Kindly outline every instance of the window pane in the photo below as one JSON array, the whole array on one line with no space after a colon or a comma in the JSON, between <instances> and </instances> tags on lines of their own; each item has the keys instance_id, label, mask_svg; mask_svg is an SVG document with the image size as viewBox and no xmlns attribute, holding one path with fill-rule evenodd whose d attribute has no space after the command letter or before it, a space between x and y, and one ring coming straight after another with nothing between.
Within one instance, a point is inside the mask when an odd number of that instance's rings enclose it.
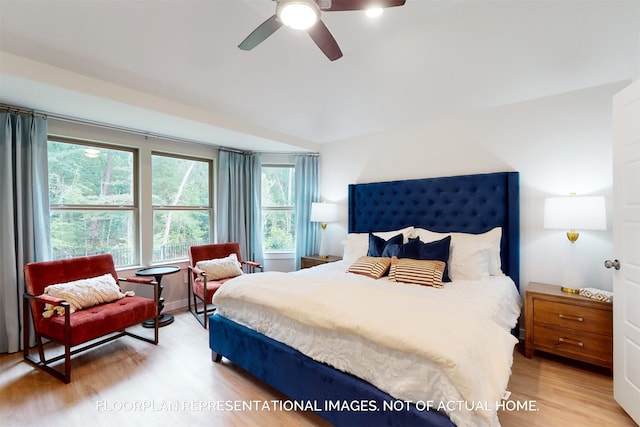
<instances>
[{"instance_id":1,"label":"window pane","mask_svg":"<svg viewBox=\"0 0 640 427\"><path fill-rule=\"evenodd\" d=\"M153 220L154 235L153 256L154 262L183 258L188 258L189 246L210 243L209 234L210 216L209 211L199 210L192 211L178 210L162 210L160 211L154 211Z\"/></svg>"},{"instance_id":2,"label":"window pane","mask_svg":"<svg viewBox=\"0 0 640 427\"><path fill-rule=\"evenodd\" d=\"M209 187L209 162L161 155L152 155L152 202L154 206L177 206L206 207L210 206Z\"/></svg>"},{"instance_id":3,"label":"window pane","mask_svg":"<svg viewBox=\"0 0 640 427\"><path fill-rule=\"evenodd\" d=\"M294 206L295 185L294 174L295 168L286 166L281 167L262 167L262 207Z\"/></svg>"},{"instance_id":4,"label":"window pane","mask_svg":"<svg viewBox=\"0 0 640 427\"><path fill-rule=\"evenodd\" d=\"M295 223L294 212L291 210L284 210L280 211L263 211L264 251L291 251L295 250L295 241L294 237Z\"/></svg>"},{"instance_id":5,"label":"window pane","mask_svg":"<svg viewBox=\"0 0 640 427\"><path fill-rule=\"evenodd\" d=\"M49 195L51 205L93 205L134 206L133 182L134 158L134 152L54 141L48 141Z\"/></svg>"},{"instance_id":6,"label":"window pane","mask_svg":"<svg viewBox=\"0 0 640 427\"><path fill-rule=\"evenodd\" d=\"M105 253L111 253L117 266L137 264L134 250L135 246L134 225L134 216L132 211L68 211L56 210L51 212L51 232L53 259L59 259Z\"/></svg>"}]
</instances>

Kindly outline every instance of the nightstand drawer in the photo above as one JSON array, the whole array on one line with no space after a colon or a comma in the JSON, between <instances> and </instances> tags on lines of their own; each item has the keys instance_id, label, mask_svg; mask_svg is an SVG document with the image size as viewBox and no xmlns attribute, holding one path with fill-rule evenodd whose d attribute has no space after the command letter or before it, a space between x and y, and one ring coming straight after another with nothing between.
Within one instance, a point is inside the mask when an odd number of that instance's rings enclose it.
<instances>
[{"instance_id":1,"label":"nightstand drawer","mask_svg":"<svg viewBox=\"0 0 640 427\"><path fill-rule=\"evenodd\" d=\"M534 344L536 348L543 350L548 350L554 353L559 354L594 363L602 364L606 366L610 366L612 362L612 352L613 340L611 336L591 333L578 330L564 328L560 328L536 323L534 326Z\"/></svg>"},{"instance_id":2,"label":"nightstand drawer","mask_svg":"<svg viewBox=\"0 0 640 427\"><path fill-rule=\"evenodd\" d=\"M612 327L612 318L611 311L603 310L577 305L573 305L544 300L536 299L534 302L534 308L536 316L535 323L543 323L598 334L610 334Z\"/></svg>"}]
</instances>

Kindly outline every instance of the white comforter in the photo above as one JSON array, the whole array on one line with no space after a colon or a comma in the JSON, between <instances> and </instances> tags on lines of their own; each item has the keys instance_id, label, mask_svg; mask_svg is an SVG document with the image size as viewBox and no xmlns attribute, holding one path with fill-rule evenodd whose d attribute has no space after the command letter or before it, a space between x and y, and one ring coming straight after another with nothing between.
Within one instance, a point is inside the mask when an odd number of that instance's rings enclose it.
<instances>
[{"instance_id":1,"label":"white comforter","mask_svg":"<svg viewBox=\"0 0 640 427\"><path fill-rule=\"evenodd\" d=\"M297 349L307 356L364 379L396 398L401 400L431 402L437 408L439 402L467 402L457 406L449 403L445 411L456 424L462 426L499 425L495 407L504 394L510 374L513 347L517 340L508 332L515 324L520 309L518 293L509 278L494 278L486 282L453 282L440 289L388 282L345 273L339 262L330 267L309 269L297 274L273 272L240 276L225 283L214 296L220 314Z\"/></svg>"}]
</instances>

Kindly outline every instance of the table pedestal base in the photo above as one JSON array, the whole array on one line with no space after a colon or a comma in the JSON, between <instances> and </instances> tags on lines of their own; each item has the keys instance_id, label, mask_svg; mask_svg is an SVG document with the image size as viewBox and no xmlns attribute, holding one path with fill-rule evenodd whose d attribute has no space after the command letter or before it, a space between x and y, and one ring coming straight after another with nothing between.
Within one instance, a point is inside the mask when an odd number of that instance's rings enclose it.
<instances>
[{"instance_id":1,"label":"table pedestal base","mask_svg":"<svg viewBox=\"0 0 640 427\"><path fill-rule=\"evenodd\" d=\"M166 326L174 322L174 316L171 314L166 313L162 313L159 317L158 327ZM146 328L154 328L155 326L155 321L154 319L150 319L143 322L142 326Z\"/></svg>"},{"instance_id":2,"label":"table pedestal base","mask_svg":"<svg viewBox=\"0 0 640 427\"><path fill-rule=\"evenodd\" d=\"M161 327L171 324L174 320L174 316L170 314L166 314L162 313L165 299L162 296L162 292L164 288L161 283L162 279L164 275L176 273L181 270L179 266L159 266L157 267L150 267L141 269L136 271L136 276L154 276L158 286L158 326ZM143 322L141 326L148 328L155 328L155 319L150 319Z\"/></svg>"}]
</instances>

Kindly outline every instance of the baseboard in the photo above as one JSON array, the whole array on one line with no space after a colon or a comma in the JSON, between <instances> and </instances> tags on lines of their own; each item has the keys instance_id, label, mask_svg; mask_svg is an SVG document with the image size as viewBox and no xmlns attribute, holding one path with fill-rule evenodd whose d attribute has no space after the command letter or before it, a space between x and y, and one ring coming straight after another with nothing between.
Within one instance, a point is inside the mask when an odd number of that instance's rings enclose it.
<instances>
[{"instance_id":1,"label":"baseboard","mask_svg":"<svg viewBox=\"0 0 640 427\"><path fill-rule=\"evenodd\" d=\"M181 299L183 300L174 301L166 303L165 302L164 310L169 311L181 310L182 309L187 308L188 304L188 299Z\"/></svg>"}]
</instances>

